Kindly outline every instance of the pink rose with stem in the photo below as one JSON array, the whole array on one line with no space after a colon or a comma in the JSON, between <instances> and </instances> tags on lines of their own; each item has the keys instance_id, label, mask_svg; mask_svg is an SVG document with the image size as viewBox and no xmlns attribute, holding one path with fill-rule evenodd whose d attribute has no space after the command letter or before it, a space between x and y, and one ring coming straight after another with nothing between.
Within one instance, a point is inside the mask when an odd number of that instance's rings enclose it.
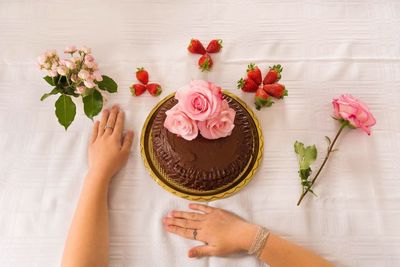
<instances>
[{"instance_id":1,"label":"pink rose with stem","mask_svg":"<svg viewBox=\"0 0 400 267\"><path fill-rule=\"evenodd\" d=\"M326 137L329 143L327 153L320 167L314 177L310 182L307 177L312 173L308 163L308 173L307 169L303 169L307 174L306 181L301 180L306 184L303 187L303 191L297 203L298 206L309 191L312 192L312 188L326 163L331 153L335 151L334 146L340 135L346 126L348 126L353 129L359 128L366 132L369 136L371 133L371 127L376 124L376 120L365 104L356 98L348 94L344 94L339 97L332 100L333 108L333 117L341 123L341 125L337 133L332 142L329 137ZM296 149L298 144L304 145L296 141L295 146L295 151L300 159L302 157L307 159L307 153L301 155L301 150L305 148L300 149ZM305 172L302 172L302 163L299 159L300 167L299 173L301 177ZM311 161L315 160L316 154L316 149L315 151L315 156ZM307 147L306 150L313 147Z\"/></svg>"},{"instance_id":2,"label":"pink rose with stem","mask_svg":"<svg viewBox=\"0 0 400 267\"><path fill-rule=\"evenodd\" d=\"M207 139L216 139L228 136L231 134L234 127L234 121L236 113L232 108L230 108L226 100L223 100L221 106L221 110L219 114L205 121L198 122L198 127L202 136Z\"/></svg>"},{"instance_id":3,"label":"pink rose with stem","mask_svg":"<svg viewBox=\"0 0 400 267\"><path fill-rule=\"evenodd\" d=\"M176 105L166 112L166 118L164 122L164 127L172 133L176 134L181 137L187 140L192 140L196 138L198 134L198 127L196 121L195 121L188 117L186 113L182 111L178 105Z\"/></svg>"},{"instance_id":4,"label":"pink rose with stem","mask_svg":"<svg viewBox=\"0 0 400 267\"><path fill-rule=\"evenodd\" d=\"M348 94L345 94L334 100L332 102L334 110L334 117L339 120L343 121L347 121L350 125L356 128L360 128L365 131L369 136L371 132L370 129L377 122L373 116L364 103L363 103L354 97Z\"/></svg>"}]
</instances>

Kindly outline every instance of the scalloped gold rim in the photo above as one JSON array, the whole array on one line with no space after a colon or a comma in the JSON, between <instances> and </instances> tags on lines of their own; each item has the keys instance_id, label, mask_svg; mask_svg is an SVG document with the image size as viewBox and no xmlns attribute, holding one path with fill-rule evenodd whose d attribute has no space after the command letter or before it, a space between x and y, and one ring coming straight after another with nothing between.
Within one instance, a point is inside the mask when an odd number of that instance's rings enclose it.
<instances>
[{"instance_id":1,"label":"scalloped gold rim","mask_svg":"<svg viewBox=\"0 0 400 267\"><path fill-rule=\"evenodd\" d=\"M156 110L167 100L172 97L176 93L172 93L163 98L151 111L147 117L142 128L140 144L141 155L144 162L145 167L154 181L165 190L177 196L193 201L205 202L212 201L228 197L236 193L242 189L250 182L258 168L261 163L262 155L263 157L264 140L259 122L251 108L237 96L229 91L223 90L223 93L231 97L240 103L246 110L250 115L256 127L259 138L259 148L257 152L257 156L252 169L242 181L234 187L227 190L227 191L211 195L204 196L192 195L180 192L170 187L161 180L153 171L150 166L146 156L145 149L145 141L144 139L146 130L149 122Z\"/></svg>"}]
</instances>

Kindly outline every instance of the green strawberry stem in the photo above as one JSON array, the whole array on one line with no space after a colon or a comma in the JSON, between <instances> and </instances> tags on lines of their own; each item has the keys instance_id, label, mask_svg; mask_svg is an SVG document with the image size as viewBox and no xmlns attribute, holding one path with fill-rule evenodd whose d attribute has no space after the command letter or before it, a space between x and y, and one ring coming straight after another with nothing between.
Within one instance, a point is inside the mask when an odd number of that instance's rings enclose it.
<instances>
[{"instance_id":1,"label":"green strawberry stem","mask_svg":"<svg viewBox=\"0 0 400 267\"><path fill-rule=\"evenodd\" d=\"M337 133L333 141L329 146L327 153L323 162L320 167L318 171L312 180L310 185L301 195L297 203L297 207L298 206L302 203L301 202L306 195L309 191L312 191L311 188L313 186L322 170L326 163L330 155L333 151L334 150L333 148L338 138L342 132L345 127L349 125L348 121L343 121L340 128Z\"/></svg>"}]
</instances>

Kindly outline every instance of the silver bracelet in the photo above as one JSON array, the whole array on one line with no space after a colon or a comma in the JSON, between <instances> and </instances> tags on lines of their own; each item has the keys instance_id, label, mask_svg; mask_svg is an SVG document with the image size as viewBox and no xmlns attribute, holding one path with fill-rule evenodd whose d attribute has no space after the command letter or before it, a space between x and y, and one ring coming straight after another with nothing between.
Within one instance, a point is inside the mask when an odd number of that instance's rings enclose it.
<instances>
[{"instance_id":1,"label":"silver bracelet","mask_svg":"<svg viewBox=\"0 0 400 267\"><path fill-rule=\"evenodd\" d=\"M260 255L263 249L270 234L270 233L266 228L259 226L259 230L258 228L257 234L251 245L249 251L248 249L248 254L250 255L254 255L258 258Z\"/></svg>"}]
</instances>

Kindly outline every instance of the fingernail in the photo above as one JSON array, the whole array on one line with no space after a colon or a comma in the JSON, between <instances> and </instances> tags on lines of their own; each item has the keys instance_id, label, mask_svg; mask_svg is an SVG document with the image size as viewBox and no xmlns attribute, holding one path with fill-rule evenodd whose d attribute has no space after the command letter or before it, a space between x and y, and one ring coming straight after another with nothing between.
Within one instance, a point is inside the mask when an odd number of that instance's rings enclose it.
<instances>
[{"instance_id":1,"label":"fingernail","mask_svg":"<svg viewBox=\"0 0 400 267\"><path fill-rule=\"evenodd\" d=\"M192 257L190 258L195 257L196 257L196 252L194 251L189 251L189 257Z\"/></svg>"},{"instance_id":2,"label":"fingernail","mask_svg":"<svg viewBox=\"0 0 400 267\"><path fill-rule=\"evenodd\" d=\"M170 211L168 214L168 217L173 217L174 215L174 211Z\"/></svg>"},{"instance_id":3,"label":"fingernail","mask_svg":"<svg viewBox=\"0 0 400 267\"><path fill-rule=\"evenodd\" d=\"M164 216L162 220L164 224L165 223L167 222L167 218L165 217Z\"/></svg>"}]
</instances>

